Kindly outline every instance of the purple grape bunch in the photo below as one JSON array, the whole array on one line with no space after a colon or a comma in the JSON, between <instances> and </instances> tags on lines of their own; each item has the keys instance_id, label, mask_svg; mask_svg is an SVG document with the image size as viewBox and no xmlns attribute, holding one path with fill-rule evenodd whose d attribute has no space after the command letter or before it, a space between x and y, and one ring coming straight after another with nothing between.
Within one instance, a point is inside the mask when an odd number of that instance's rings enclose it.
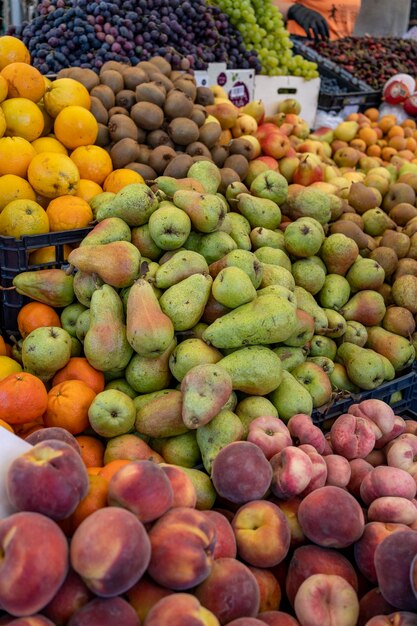
<instances>
[{"instance_id":1,"label":"purple grape bunch","mask_svg":"<svg viewBox=\"0 0 417 626\"><path fill-rule=\"evenodd\" d=\"M251 68L259 73L261 66L256 52L245 48L240 32L230 24L228 16L217 7L207 4L205 0L115 0L111 2L82 0L40 0L31 21L10 28L9 33L21 39L30 51L33 65L45 74L57 73L60 69L71 66L90 68L98 71L105 61L113 60L134 65L155 55L162 55L172 65L173 69L204 70L209 62L225 62L228 68Z\"/></svg>"}]
</instances>

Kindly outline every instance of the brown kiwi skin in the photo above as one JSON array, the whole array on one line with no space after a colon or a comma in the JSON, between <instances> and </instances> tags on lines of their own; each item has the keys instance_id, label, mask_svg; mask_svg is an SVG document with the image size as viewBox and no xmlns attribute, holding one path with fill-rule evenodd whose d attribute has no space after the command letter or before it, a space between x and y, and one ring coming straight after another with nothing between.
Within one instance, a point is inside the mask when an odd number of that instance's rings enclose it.
<instances>
[{"instance_id":1,"label":"brown kiwi skin","mask_svg":"<svg viewBox=\"0 0 417 626\"><path fill-rule=\"evenodd\" d=\"M186 177L189 169L193 163L193 160L191 156L187 154L177 154L177 156L169 162L164 171L163 174L167 176L171 176L175 178L182 178Z\"/></svg>"},{"instance_id":2,"label":"brown kiwi skin","mask_svg":"<svg viewBox=\"0 0 417 626\"><path fill-rule=\"evenodd\" d=\"M124 88L126 89L135 91L137 85L148 82L149 78L147 74L143 69L136 67L128 67L123 71L122 75L124 80Z\"/></svg>"},{"instance_id":3,"label":"brown kiwi skin","mask_svg":"<svg viewBox=\"0 0 417 626\"><path fill-rule=\"evenodd\" d=\"M237 154L231 155L225 160L223 167L225 168L229 168L235 171L239 175L241 180L245 178L247 174L249 165L247 159L242 155Z\"/></svg>"},{"instance_id":4,"label":"brown kiwi skin","mask_svg":"<svg viewBox=\"0 0 417 626\"><path fill-rule=\"evenodd\" d=\"M168 146L160 146L152 150L149 160L149 166L155 170L159 175L163 173L166 167L170 161L176 157L176 153L173 149Z\"/></svg>"},{"instance_id":5,"label":"brown kiwi skin","mask_svg":"<svg viewBox=\"0 0 417 626\"><path fill-rule=\"evenodd\" d=\"M109 131L107 125L101 124L103 123L98 123L98 133L95 144L99 146L103 147L107 146L110 142L110 136Z\"/></svg>"},{"instance_id":6,"label":"brown kiwi skin","mask_svg":"<svg viewBox=\"0 0 417 626\"><path fill-rule=\"evenodd\" d=\"M150 63L154 64L161 73L169 77L170 74L172 70L172 68L170 64L164 57L157 55L150 59Z\"/></svg>"},{"instance_id":7,"label":"brown kiwi skin","mask_svg":"<svg viewBox=\"0 0 417 626\"><path fill-rule=\"evenodd\" d=\"M202 161L209 161L213 160L208 158L205 156L201 155L197 155L193 157L192 156L193 162Z\"/></svg>"},{"instance_id":8,"label":"brown kiwi skin","mask_svg":"<svg viewBox=\"0 0 417 626\"><path fill-rule=\"evenodd\" d=\"M117 106L121 106L129 111L130 111L131 107L136 103L136 96L135 92L130 90L123 89L116 94L115 101Z\"/></svg>"},{"instance_id":9,"label":"brown kiwi skin","mask_svg":"<svg viewBox=\"0 0 417 626\"><path fill-rule=\"evenodd\" d=\"M214 94L210 88L209 87L199 86L197 89L196 99L196 103L205 106L214 104Z\"/></svg>"},{"instance_id":10,"label":"brown kiwi skin","mask_svg":"<svg viewBox=\"0 0 417 626\"><path fill-rule=\"evenodd\" d=\"M174 86L172 82L168 77L161 73L156 69L154 70L148 72L148 73L150 80L154 82L158 82L162 83L166 90L166 92L170 91Z\"/></svg>"},{"instance_id":11,"label":"brown kiwi skin","mask_svg":"<svg viewBox=\"0 0 417 626\"><path fill-rule=\"evenodd\" d=\"M174 118L170 123L168 127L168 133L175 144L186 146L193 142L198 140L199 132L198 126L191 120L187 118L182 118Z\"/></svg>"},{"instance_id":12,"label":"brown kiwi skin","mask_svg":"<svg viewBox=\"0 0 417 626\"><path fill-rule=\"evenodd\" d=\"M137 127L137 140L138 144L142 144L146 143L147 137L147 133L144 129Z\"/></svg>"},{"instance_id":13,"label":"brown kiwi skin","mask_svg":"<svg viewBox=\"0 0 417 626\"><path fill-rule=\"evenodd\" d=\"M76 80L85 86L89 92L94 86L100 85L100 79L98 75L93 70L86 68L72 67L74 68L69 68L69 72L67 76Z\"/></svg>"},{"instance_id":14,"label":"brown kiwi skin","mask_svg":"<svg viewBox=\"0 0 417 626\"><path fill-rule=\"evenodd\" d=\"M129 112L126 108L118 106L115 106L110 109L109 108L108 114L109 118L113 115L119 114L129 116Z\"/></svg>"},{"instance_id":15,"label":"brown kiwi skin","mask_svg":"<svg viewBox=\"0 0 417 626\"><path fill-rule=\"evenodd\" d=\"M250 142L247 139L237 138L231 141L229 145L229 155L242 155L249 160L252 160L254 157L254 148Z\"/></svg>"},{"instance_id":16,"label":"brown kiwi skin","mask_svg":"<svg viewBox=\"0 0 417 626\"><path fill-rule=\"evenodd\" d=\"M106 61L101 67L99 73L100 74L108 70L113 70L121 72L123 72L125 68L129 67L129 66L123 63L115 61L109 60L111 61Z\"/></svg>"},{"instance_id":17,"label":"brown kiwi skin","mask_svg":"<svg viewBox=\"0 0 417 626\"><path fill-rule=\"evenodd\" d=\"M221 182L219 186L218 192L224 195L229 184L236 182L240 182L241 179L238 173L231 168L225 167L220 169L221 178Z\"/></svg>"},{"instance_id":18,"label":"brown kiwi skin","mask_svg":"<svg viewBox=\"0 0 417 626\"><path fill-rule=\"evenodd\" d=\"M192 113L194 104L189 96L181 90L174 88L167 94L164 106L164 112L167 118L171 119L179 117L183 117L190 118Z\"/></svg>"},{"instance_id":19,"label":"brown kiwi skin","mask_svg":"<svg viewBox=\"0 0 417 626\"><path fill-rule=\"evenodd\" d=\"M133 139L129 138L123 138L117 142L113 145L110 151L110 155L112 160L114 169L124 168L125 165L136 160L139 150L137 142Z\"/></svg>"},{"instance_id":20,"label":"brown kiwi skin","mask_svg":"<svg viewBox=\"0 0 417 626\"><path fill-rule=\"evenodd\" d=\"M107 70L100 73L100 83L107 85L112 89L112 91L116 94L124 88L124 81L122 75L119 71L113 70Z\"/></svg>"},{"instance_id":21,"label":"brown kiwi skin","mask_svg":"<svg viewBox=\"0 0 417 626\"><path fill-rule=\"evenodd\" d=\"M163 123L164 119L163 110L155 104L147 102L137 102L130 111L131 117L138 126L148 131L159 129Z\"/></svg>"},{"instance_id":22,"label":"brown kiwi skin","mask_svg":"<svg viewBox=\"0 0 417 626\"><path fill-rule=\"evenodd\" d=\"M216 144L219 139L221 135L222 130L220 124L213 122L209 122L201 127L199 131L199 141L206 145L210 149Z\"/></svg>"},{"instance_id":23,"label":"brown kiwi skin","mask_svg":"<svg viewBox=\"0 0 417 626\"><path fill-rule=\"evenodd\" d=\"M216 145L210 150L212 158L215 164L220 168L222 168L225 162L225 161L228 157L228 151L226 147L221 145Z\"/></svg>"},{"instance_id":24,"label":"brown kiwi skin","mask_svg":"<svg viewBox=\"0 0 417 626\"><path fill-rule=\"evenodd\" d=\"M149 161L152 150L149 146L144 144L140 144L138 147L138 154L135 160L137 162L145 165L149 165Z\"/></svg>"},{"instance_id":25,"label":"brown kiwi skin","mask_svg":"<svg viewBox=\"0 0 417 626\"><path fill-rule=\"evenodd\" d=\"M169 76L170 80L174 83L177 79L184 75L184 72L183 72L179 70L172 70Z\"/></svg>"},{"instance_id":26,"label":"brown kiwi skin","mask_svg":"<svg viewBox=\"0 0 417 626\"><path fill-rule=\"evenodd\" d=\"M191 98L194 103L196 98L197 92L197 88L195 84L194 80L190 80L185 78L186 77L181 77L174 82L174 87L183 91Z\"/></svg>"},{"instance_id":27,"label":"brown kiwi skin","mask_svg":"<svg viewBox=\"0 0 417 626\"><path fill-rule=\"evenodd\" d=\"M165 88L161 83L153 82L148 82L137 86L135 93L136 101L139 102L149 102L154 104L162 108L164 107L166 96L166 92Z\"/></svg>"},{"instance_id":28,"label":"brown kiwi skin","mask_svg":"<svg viewBox=\"0 0 417 626\"><path fill-rule=\"evenodd\" d=\"M190 117L197 125L200 129L204 124L205 122L207 117L207 113L205 109L199 105L194 105L193 110Z\"/></svg>"},{"instance_id":29,"label":"brown kiwi skin","mask_svg":"<svg viewBox=\"0 0 417 626\"><path fill-rule=\"evenodd\" d=\"M90 111L93 115L98 123L105 124L108 122L109 114L103 104L98 98L94 96L90 98Z\"/></svg>"},{"instance_id":30,"label":"brown kiwi skin","mask_svg":"<svg viewBox=\"0 0 417 626\"><path fill-rule=\"evenodd\" d=\"M117 114L110 117L108 124L109 131L110 137L112 141L117 142L122 139L128 137L136 141L137 141L137 127L133 120L129 117L121 114Z\"/></svg>"},{"instance_id":31,"label":"brown kiwi skin","mask_svg":"<svg viewBox=\"0 0 417 626\"><path fill-rule=\"evenodd\" d=\"M125 169L130 169L138 173L147 181L153 181L157 177L157 173L150 166L136 162L132 162L125 165Z\"/></svg>"},{"instance_id":32,"label":"brown kiwi skin","mask_svg":"<svg viewBox=\"0 0 417 626\"><path fill-rule=\"evenodd\" d=\"M115 95L109 86L100 84L92 89L89 96L97 97L102 103L107 110L115 106Z\"/></svg>"},{"instance_id":33,"label":"brown kiwi skin","mask_svg":"<svg viewBox=\"0 0 417 626\"><path fill-rule=\"evenodd\" d=\"M188 154L192 157L200 155L200 156L204 156L211 160L211 155L210 150L202 143L197 141L190 144L186 147L186 154Z\"/></svg>"},{"instance_id":34,"label":"brown kiwi skin","mask_svg":"<svg viewBox=\"0 0 417 626\"><path fill-rule=\"evenodd\" d=\"M174 148L174 144L171 140L167 132L162 129L158 129L148 133L147 138L147 144L153 149L161 145L167 145Z\"/></svg>"}]
</instances>

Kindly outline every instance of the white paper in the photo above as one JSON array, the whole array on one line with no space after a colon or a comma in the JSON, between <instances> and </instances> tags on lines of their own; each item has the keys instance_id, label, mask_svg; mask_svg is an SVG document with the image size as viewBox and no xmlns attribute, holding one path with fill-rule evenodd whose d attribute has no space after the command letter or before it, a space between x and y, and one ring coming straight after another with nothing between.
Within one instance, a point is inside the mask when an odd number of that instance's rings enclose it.
<instances>
[{"instance_id":1,"label":"white paper","mask_svg":"<svg viewBox=\"0 0 417 626\"><path fill-rule=\"evenodd\" d=\"M24 453L32 447L32 445L0 426L0 520L10 515L15 512L7 496L6 487L6 478L9 467L13 460L18 456Z\"/></svg>"}]
</instances>

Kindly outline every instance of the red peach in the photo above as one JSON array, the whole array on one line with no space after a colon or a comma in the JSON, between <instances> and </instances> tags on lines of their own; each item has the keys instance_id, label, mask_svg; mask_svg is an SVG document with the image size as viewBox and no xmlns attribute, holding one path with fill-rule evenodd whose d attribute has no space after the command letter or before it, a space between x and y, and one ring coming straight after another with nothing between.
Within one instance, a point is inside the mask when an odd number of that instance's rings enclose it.
<instances>
[{"instance_id":1,"label":"red peach","mask_svg":"<svg viewBox=\"0 0 417 626\"><path fill-rule=\"evenodd\" d=\"M336 419L331 428L330 433L330 440L334 452L343 456L349 460L366 457L373 448L376 440L375 434L369 422L366 418L356 416L348 414L343 414Z\"/></svg>"},{"instance_id":2,"label":"red peach","mask_svg":"<svg viewBox=\"0 0 417 626\"><path fill-rule=\"evenodd\" d=\"M310 444L321 454L325 451L325 438L323 433L318 427L314 425L311 416L304 414L296 414L289 419L288 428L292 437L297 439L300 444Z\"/></svg>"},{"instance_id":3,"label":"red peach","mask_svg":"<svg viewBox=\"0 0 417 626\"><path fill-rule=\"evenodd\" d=\"M308 455L312 463L312 476L310 482L300 495L303 497L315 490L321 487L325 486L327 477L327 466L324 458L318 453L314 447L308 444L301 444L298 448Z\"/></svg>"},{"instance_id":4,"label":"red peach","mask_svg":"<svg viewBox=\"0 0 417 626\"><path fill-rule=\"evenodd\" d=\"M369 463L363 459L357 458L358 459L353 459L349 462L351 469L351 477L349 482L347 486L348 491L354 496L358 499L360 498L360 488L363 480L366 475L373 470L373 466Z\"/></svg>"},{"instance_id":5,"label":"red peach","mask_svg":"<svg viewBox=\"0 0 417 626\"><path fill-rule=\"evenodd\" d=\"M393 409L386 403L377 399L370 399L362 401L358 404L352 404L347 411L351 414L365 417L375 423L383 435L390 433L394 425L395 417Z\"/></svg>"},{"instance_id":6,"label":"red peach","mask_svg":"<svg viewBox=\"0 0 417 626\"><path fill-rule=\"evenodd\" d=\"M404 420L405 424L405 428L404 432L406 432L412 434L417 435L417 420L416 420L406 419L408 420Z\"/></svg>"},{"instance_id":7,"label":"red peach","mask_svg":"<svg viewBox=\"0 0 417 626\"><path fill-rule=\"evenodd\" d=\"M299 622L293 617L286 613L279 611L268 611L257 614L257 619L258 619L269 626L300 626Z\"/></svg>"},{"instance_id":8,"label":"red peach","mask_svg":"<svg viewBox=\"0 0 417 626\"><path fill-rule=\"evenodd\" d=\"M43 612L47 617L53 621L56 626L65 626L72 614L87 603L91 599L93 595L79 575L74 570L70 569L63 583L57 592L47 606L43 608Z\"/></svg>"},{"instance_id":9,"label":"red peach","mask_svg":"<svg viewBox=\"0 0 417 626\"><path fill-rule=\"evenodd\" d=\"M294 602L295 613L302 626L343 626L356 626L359 610L359 602L355 590L345 579L337 575L319 574L314 574L303 582L297 592Z\"/></svg>"},{"instance_id":10,"label":"red peach","mask_svg":"<svg viewBox=\"0 0 417 626\"><path fill-rule=\"evenodd\" d=\"M13 615L23 616L32 615L43 609L52 599L65 579L68 569L68 547L66 538L57 524L50 519L37 513L27 512L22 512L11 515L0 521L0 552L2 556L0 560L0 605L2 609Z\"/></svg>"},{"instance_id":11,"label":"red peach","mask_svg":"<svg viewBox=\"0 0 417 626\"><path fill-rule=\"evenodd\" d=\"M106 598L95 598L85 605L75 613L73 615L68 622L68 626L114 626L116 623L124 626L140 626L139 620L133 607L125 600L120 597Z\"/></svg>"},{"instance_id":12,"label":"red peach","mask_svg":"<svg viewBox=\"0 0 417 626\"><path fill-rule=\"evenodd\" d=\"M382 465L386 465L386 458L385 453L383 449L373 449L365 458L365 460L370 463L373 467L377 467Z\"/></svg>"},{"instance_id":13,"label":"red peach","mask_svg":"<svg viewBox=\"0 0 417 626\"><path fill-rule=\"evenodd\" d=\"M351 467L348 460L343 456L335 454L330 454L323 457L327 467L327 473L326 484L341 487L345 487L348 485L351 478Z\"/></svg>"},{"instance_id":14,"label":"red peach","mask_svg":"<svg viewBox=\"0 0 417 626\"><path fill-rule=\"evenodd\" d=\"M388 615L378 615L370 619L364 626L415 626L416 622L416 614L407 612L396 612Z\"/></svg>"},{"instance_id":15,"label":"red peach","mask_svg":"<svg viewBox=\"0 0 417 626\"><path fill-rule=\"evenodd\" d=\"M151 548L149 539L143 524L130 512L124 509L116 507L105 507L94 512L84 519L77 528L72 538L70 549L70 554L72 567L81 577L89 588L97 595L104 597L112 597L125 592L140 579L149 564Z\"/></svg>"},{"instance_id":16,"label":"red peach","mask_svg":"<svg viewBox=\"0 0 417 626\"><path fill-rule=\"evenodd\" d=\"M368 517L369 521L379 521L387 523L399 523L407 525L412 524L417 521L417 508L414 502L402 497L388 496L384 496L373 500L368 509Z\"/></svg>"},{"instance_id":17,"label":"red peach","mask_svg":"<svg viewBox=\"0 0 417 626\"><path fill-rule=\"evenodd\" d=\"M298 497L291 498L293 499L283 501L271 495L270 500L279 507L286 517L289 525L291 535L290 548L292 550L305 543L306 539L299 523L298 518L298 509L302 499Z\"/></svg>"},{"instance_id":18,"label":"red peach","mask_svg":"<svg viewBox=\"0 0 417 626\"><path fill-rule=\"evenodd\" d=\"M396 496L406 498L412 500L416 494L417 486L413 479L408 472L394 467L384 466L375 467L375 468L365 476L360 489L360 495L363 502L368 505L377 498L384 496Z\"/></svg>"},{"instance_id":19,"label":"red peach","mask_svg":"<svg viewBox=\"0 0 417 626\"><path fill-rule=\"evenodd\" d=\"M285 448L271 458L270 461L272 472L271 490L278 498L285 499L291 498L299 494L308 486L313 474L313 466L309 456L302 450L294 446L290 446Z\"/></svg>"},{"instance_id":20,"label":"red peach","mask_svg":"<svg viewBox=\"0 0 417 626\"><path fill-rule=\"evenodd\" d=\"M232 558L236 558L237 548L235 535L231 524L225 515L216 510L207 510L202 512L207 518L213 522L216 528L216 542L213 555L214 559L227 557Z\"/></svg>"},{"instance_id":21,"label":"red peach","mask_svg":"<svg viewBox=\"0 0 417 626\"><path fill-rule=\"evenodd\" d=\"M363 626L372 618L379 615L387 615L395 610L383 597L379 588L373 588L360 598L359 603L360 609L358 621L358 626Z\"/></svg>"},{"instance_id":22,"label":"red peach","mask_svg":"<svg viewBox=\"0 0 417 626\"><path fill-rule=\"evenodd\" d=\"M246 617L241 617L228 623L227 626L263 626L264 622L256 618Z\"/></svg>"},{"instance_id":23,"label":"red peach","mask_svg":"<svg viewBox=\"0 0 417 626\"><path fill-rule=\"evenodd\" d=\"M172 595L172 591L159 585L153 581L145 574L141 579L126 592L126 598L135 610L141 623L142 624L150 610L159 600L169 595Z\"/></svg>"},{"instance_id":24,"label":"red peach","mask_svg":"<svg viewBox=\"0 0 417 626\"><path fill-rule=\"evenodd\" d=\"M6 623L10 626L55 626L53 622L44 616L39 614L40 615L33 615L29 617L21 617L8 622Z\"/></svg>"},{"instance_id":25,"label":"red peach","mask_svg":"<svg viewBox=\"0 0 417 626\"><path fill-rule=\"evenodd\" d=\"M193 483L187 474L178 466L167 464L160 464L160 466L169 479L173 493L173 500L172 507L183 507L181 506L195 508L197 501L197 493Z\"/></svg>"},{"instance_id":26,"label":"red peach","mask_svg":"<svg viewBox=\"0 0 417 626\"><path fill-rule=\"evenodd\" d=\"M362 537L354 544L354 556L356 564L360 572L371 582L377 583L377 576L374 561L375 551L378 545L388 536L394 532L402 530L407 530L406 526L402 524L395 524L385 523L376 521L366 523Z\"/></svg>"},{"instance_id":27,"label":"red peach","mask_svg":"<svg viewBox=\"0 0 417 626\"><path fill-rule=\"evenodd\" d=\"M375 565L378 583L382 594L387 601L398 609L417 612L417 598L413 592L410 579L410 570L413 559L417 551L417 531L409 531L394 532L383 540L377 547L375 553Z\"/></svg>"},{"instance_id":28,"label":"red peach","mask_svg":"<svg viewBox=\"0 0 417 626\"><path fill-rule=\"evenodd\" d=\"M273 416L261 416L253 420L250 424L247 440L259 446L264 453L267 459L269 459L286 447L292 445L292 441L291 436L287 427L281 420Z\"/></svg>"},{"instance_id":29,"label":"red peach","mask_svg":"<svg viewBox=\"0 0 417 626\"><path fill-rule=\"evenodd\" d=\"M258 568L249 566L249 568L255 577L259 588L260 594L259 612L262 612L270 610L278 610L281 602L281 589L278 581L270 569Z\"/></svg>"},{"instance_id":30,"label":"red peach","mask_svg":"<svg viewBox=\"0 0 417 626\"><path fill-rule=\"evenodd\" d=\"M199 600L193 595L186 593L176 593L163 598L156 603L149 612L144 622L144 626L219 626L219 622L215 615L209 610L200 604Z\"/></svg>"},{"instance_id":31,"label":"red peach","mask_svg":"<svg viewBox=\"0 0 417 626\"><path fill-rule=\"evenodd\" d=\"M73 447L75 451L81 454L81 449L76 437L64 428L58 427L45 427L31 433L24 439L33 446L40 442L53 439L62 441L68 444Z\"/></svg>"}]
</instances>

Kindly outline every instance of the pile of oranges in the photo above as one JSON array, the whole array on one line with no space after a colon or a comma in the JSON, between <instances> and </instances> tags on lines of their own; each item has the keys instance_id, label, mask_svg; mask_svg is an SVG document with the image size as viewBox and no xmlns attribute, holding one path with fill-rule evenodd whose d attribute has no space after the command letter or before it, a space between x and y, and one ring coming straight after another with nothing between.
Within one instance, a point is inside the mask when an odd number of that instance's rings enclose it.
<instances>
[{"instance_id":1,"label":"pile of oranges","mask_svg":"<svg viewBox=\"0 0 417 626\"><path fill-rule=\"evenodd\" d=\"M86 227L93 221L93 214L89 204L91 198L104 191L116 192L129 183L144 183L143 178L135 172L126 169L113 171L112 162L108 152L102 148L94 145L98 131L97 121L90 111L91 102L89 92L81 83L69 78L63 78L52 82L31 65L29 52L23 43L14 37L4 36L0 38L0 235L20 238L25 235L32 235Z\"/></svg>"}]
</instances>

